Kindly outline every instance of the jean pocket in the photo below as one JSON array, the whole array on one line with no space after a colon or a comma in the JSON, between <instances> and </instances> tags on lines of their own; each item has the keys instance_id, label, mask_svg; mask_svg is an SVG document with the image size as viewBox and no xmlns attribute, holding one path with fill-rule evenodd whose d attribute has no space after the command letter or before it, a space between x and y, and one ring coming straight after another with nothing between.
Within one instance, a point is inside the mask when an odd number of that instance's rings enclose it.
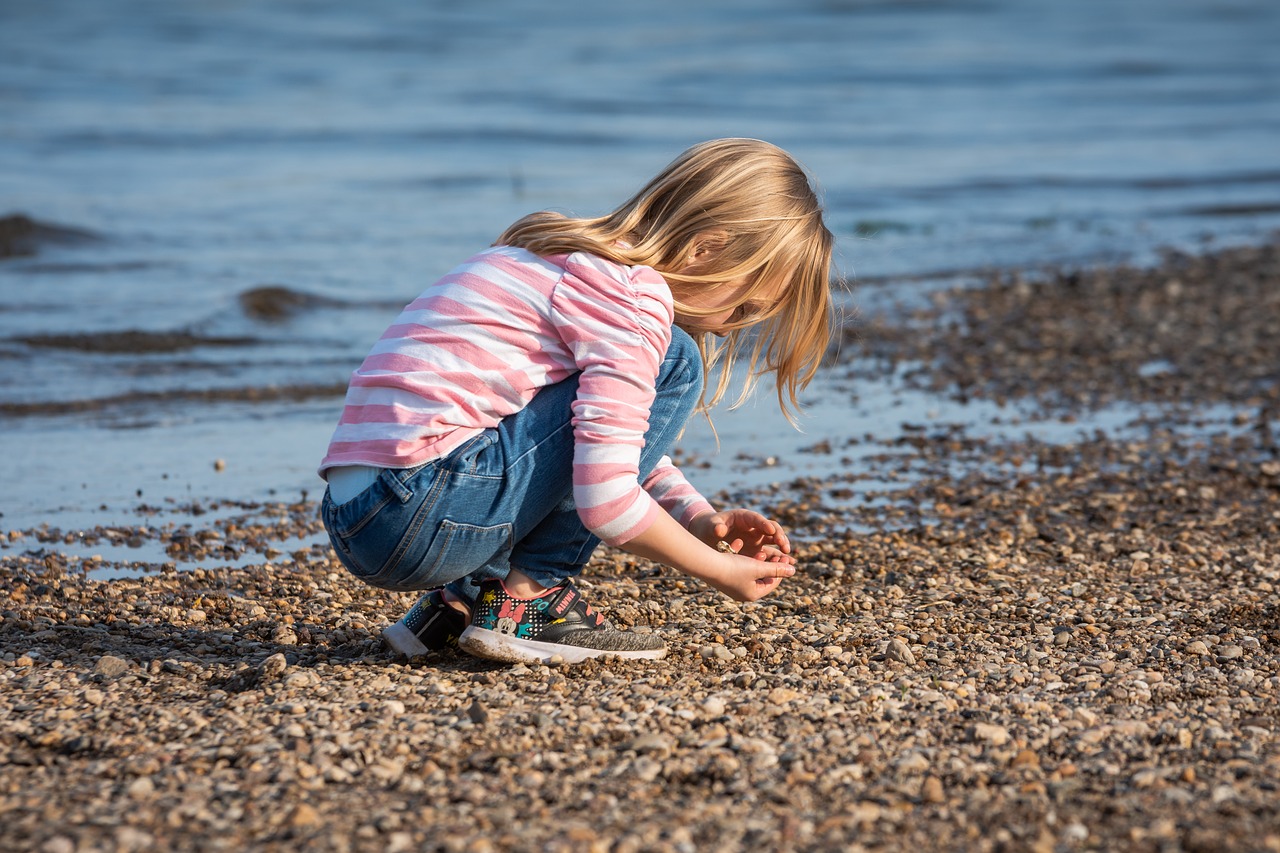
<instances>
[{"instance_id":1,"label":"jean pocket","mask_svg":"<svg viewBox=\"0 0 1280 853\"><path fill-rule=\"evenodd\" d=\"M489 427L466 441L440 461L441 466L457 474L496 478L502 476L502 467L500 454L496 457L491 449L498 443L498 430Z\"/></svg>"},{"instance_id":2,"label":"jean pocket","mask_svg":"<svg viewBox=\"0 0 1280 853\"><path fill-rule=\"evenodd\" d=\"M345 541L355 536L372 523L385 509L403 506L412 500L418 488L429 487L431 483L421 483L412 479L421 469L408 472L396 470L384 469L373 483L357 496L340 505L334 504L327 494L323 509L323 519L332 539Z\"/></svg>"},{"instance_id":3,"label":"jean pocket","mask_svg":"<svg viewBox=\"0 0 1280 853\"><path fill-rule=\"evenodd\" d=\"M409 530L397 550L375 574L359 576L372 585L391 590L402 591L435 588L466 576L495 560L504 560L509 556L513 543L512 525L508 523L489 526L461 523L446 519L439 521L428 542L422 531Z\"/></svg>"}]
</instances>

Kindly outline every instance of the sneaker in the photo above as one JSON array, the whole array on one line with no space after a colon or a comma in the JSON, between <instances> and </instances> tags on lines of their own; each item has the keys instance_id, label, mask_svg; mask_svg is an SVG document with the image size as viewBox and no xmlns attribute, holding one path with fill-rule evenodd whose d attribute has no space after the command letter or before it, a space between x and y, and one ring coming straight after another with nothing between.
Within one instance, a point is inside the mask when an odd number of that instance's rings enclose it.
<instances>
[{"instance_id":1,"label":"sneaker","mask_svg":"<svg viewBox=\"0 0 1280 853\"><path fill-rule=\"evenodd\" d=\"M466 626L466 617L445 602L440 589L427 591L401 620L385 628L382 635L386 645L395 651L409 657L425 654L429 652L457 646L459 637Z\"/></svg>"},{"instance_id":2,"label":"sneaker","mask_svg":"<svg viewBox=\"0 0 1280 853\"><path fill-rule=\"evenodd\" d=\"M471 622L457 643L461 649L475 656L512 663L547 663L557 659L568 664L606 655L634 659L657 659L666 656L666 647L657 636L617 630L587 604L575 586L569 581L536 598L524 599L511 596L500 579L482 582Z\"/></svg>"}]
</instances>

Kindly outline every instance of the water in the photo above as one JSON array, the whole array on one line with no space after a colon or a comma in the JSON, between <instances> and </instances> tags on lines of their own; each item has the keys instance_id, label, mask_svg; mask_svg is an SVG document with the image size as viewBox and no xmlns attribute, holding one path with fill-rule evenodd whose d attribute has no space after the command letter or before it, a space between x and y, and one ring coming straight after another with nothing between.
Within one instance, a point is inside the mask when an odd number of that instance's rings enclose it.
<instances>
[{"instance_id":1,"label":"water","mask_svg":"<svg viewBox=\"0 0 1280 853\"><path fill-rule=\"evenodd\" d=\"M1280 3L1144 0L1072 2L655 2L644 4L477 2L112 2L0 2L0 210L89 233L40 245L37 255L0 260L0 450L6 481L2 528L110 522L141 502L163 506L212 497L267 501L319 491L314 471L337 415L344 381L401 304L520 215L546 206L589 215L612 207L690 143L726 134L765 137L793 151L822 184L844 272L865 287L858 301L915 293L992 268L1151 262L1161 247L1194 248L1263 239L1280 225ZM815 390L816 414L803 437L754 410L719 418L726 447L699 483L713 490L768 475L784 481L803 468L792 448L854 429L892 433L943 405L889 386ZM704 458L714 454L708 433L691 430L687 445ZM734 456L751 455L782 460L761 476ZM858 400L894 400L858 415ZM972 409L954 415L974 422L988 416Z\"/></svg>"}]
</instances>

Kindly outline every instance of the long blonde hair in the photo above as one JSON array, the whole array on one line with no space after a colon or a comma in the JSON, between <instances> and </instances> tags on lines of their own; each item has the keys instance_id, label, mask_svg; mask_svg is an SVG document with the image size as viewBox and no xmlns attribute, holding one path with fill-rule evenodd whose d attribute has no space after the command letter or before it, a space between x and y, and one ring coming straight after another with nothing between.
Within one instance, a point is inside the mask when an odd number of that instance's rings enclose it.
<instances>
[{"instance_id":1,"label":"long blonde hair","mask_svg":"<svg viewBox=\"0 0 1280 853\"><path fill-rule=\"evenodd\" d=\"M494 244L522 247L542 256L585 251L626 265L648 265L663 275L672 290L677 325L697 327L696 319L749 303L758 304L762 295L781 294L781 298L746 317L728 322L726 338L717 344L709 333L696 335L708 376L715 364L720 363L719 379L704 392L701 408L708 409L725 397L733 367L751 336L748 376L734 406L748 398L759 375L775 373L779 406L791 422L799 408L797 393L808 386L828 349L834 322L830 292L833 238L824 223L820 203L806 173L792 157L777 146L755 139L730 138L703 142L685 151L629 200L609 214L594 218L574 218L547 211L527 215L508 228ZM737 298L714 309L699 308L684 301L693 294L743 279L749 282ZM690 273L690 260L703 252L710 260Z\"/></svg>"}]
</instances>

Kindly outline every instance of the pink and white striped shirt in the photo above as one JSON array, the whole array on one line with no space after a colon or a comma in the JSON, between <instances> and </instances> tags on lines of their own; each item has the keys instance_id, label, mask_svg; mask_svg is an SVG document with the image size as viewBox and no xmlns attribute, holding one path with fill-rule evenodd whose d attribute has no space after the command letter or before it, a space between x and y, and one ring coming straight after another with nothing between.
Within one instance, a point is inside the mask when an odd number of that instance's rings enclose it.
<instances>
[{"instance_id":1,"label":"pink and white striped shirt","mask_svg":"<svg viewBox=\"0 0 1280 853\"><path fill-rule=\"evenodd\" d=\"M520 248L498 247L481 252L442 278L406 307L352 376L343 412L319 471L346 464L407 469L446 455L472 437L524 408L539 389L581 371L574 411L573 496L584 525L608 544L620 544L642 533L663 508L683 523L711 507L665 456L642 485L638 480L639 462L659 368L670 342L674 316L670 288L659 274L648 266L627 267L584 253L545 259Z\"/></svg>"}]
</instances>

